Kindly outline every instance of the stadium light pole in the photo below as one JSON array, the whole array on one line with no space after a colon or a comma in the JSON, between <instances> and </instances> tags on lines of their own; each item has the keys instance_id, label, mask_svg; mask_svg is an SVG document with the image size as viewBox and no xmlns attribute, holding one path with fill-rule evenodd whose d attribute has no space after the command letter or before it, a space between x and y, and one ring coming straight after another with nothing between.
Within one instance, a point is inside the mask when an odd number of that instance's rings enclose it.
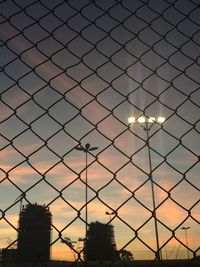
<instances>
[{"instance_id":1,"label":"stadium light pole","mask_svg":"<svg viewBox=\"0 0 200 267\"><path fill-rule=\"evenodd\" d=\"M188 261L189 259L189 252L188 239L187 230L191 229L189 228L191 227L182 227L181 229L185 231L185 237L186 241L187 251Z\"/></svg>"},{"instance_id":2,"label":"stadium light pole","mask_svg":"<svg viewBox=\"0 0 200 267\"><path fill-rule=\"evenodd\" d=\"M86 204L85 209L85 238L87 242L87 238L88 222L88 208L87 204L88 200L88 153L91 151L97 150L99 148L97 147L91 147L91 146L88 142L84 147L80 146L75 147L76 150L81 151L85 153L85 206Z\"/></svg>"},{"instance_id":3,"label":"stadium light pole","mask_svg":"<svg viewBox=\"0 0 200 267\"><path fill-rule=\"evenodd\" d=\"M152 172L151 150L150 148L149 141L150 138L149 133L150 130L154 124L154 123L161 124L165 121L165 118L163 117L158 117L157 119L154 117L148 117L142 116L137 118L135 117L129 117L128 119L128 123L131 124L140 124L146 133L146 143L148 150L149 171L149 179L151 183L152 202L153 206L153 210L152 214L154 218L154 222L156 239L156 245L157 249L156 258L160 261L162 257L160 252L159 237L158 227L157 222L156 209L155 194L153 177Z\"/></svg>"}]
</instances>

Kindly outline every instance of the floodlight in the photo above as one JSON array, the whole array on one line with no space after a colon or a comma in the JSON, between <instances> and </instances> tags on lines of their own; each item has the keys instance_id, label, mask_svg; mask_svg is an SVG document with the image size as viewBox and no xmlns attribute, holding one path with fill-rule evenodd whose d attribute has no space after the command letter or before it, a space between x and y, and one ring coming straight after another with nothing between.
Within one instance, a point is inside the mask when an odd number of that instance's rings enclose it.
<instances>
[{"instance_id":1,"label":"floodlight","mask_svg":"<svg viewBox=\"0 0 200 267\"><path fill-rule=\"evenodd\" d=\"M163 117L158 117L157 122L159 123L163 123L165 120L165 118Z\"/></svg>"},{"instance_id":2,"label":"floodlight","mask_svg":"<svg viewBox=\"0 0 200 267\"><path fill-rule=\"evenodd\" d=\"M128 119L128 123L131 124L131 123L135 123L135 117L129 117Z\"/></svg>"},{"instance_id":3,"label":"floodlight","mask_svg":"<svg viewBox=\"0 0 200 267\"><path fill-rule=\"evenodd\" d=\"M138 120L139 123L145 123L145 117L141 116L143 117L139 117Z\"/></svg>"},{"instance_id":4,"label":"floodlight","mask_svg":"<svg viewBox=\"0 0 200 267\"><path fill-rule=\"evenodd\" d=\"M151 123L155 122L155 117L149 117L148 122Z\"/></svg>"}]
</instances>

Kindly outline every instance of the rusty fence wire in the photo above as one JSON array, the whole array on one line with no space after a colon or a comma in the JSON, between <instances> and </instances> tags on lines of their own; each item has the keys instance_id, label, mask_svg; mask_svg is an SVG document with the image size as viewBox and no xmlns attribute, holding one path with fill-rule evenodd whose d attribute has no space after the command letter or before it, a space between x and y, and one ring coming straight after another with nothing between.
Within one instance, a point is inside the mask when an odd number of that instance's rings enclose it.
<instances>
[{"instance_id":1,"label":"rusty fence wire","mask_svg":"<svg viewBox=\"0 0 200 267\"><path fill-rule=\"evenodd\" d=\"M189 259L191 263L199 259L200 251L199 237L200 227L200 153L199 135L200 131L200 0L111 0L107 1L97 0L76 1L72 0L0 0L0 203L0 247L9 251L18 249L19 229L19 216L28 204L38 203L47 207L52 214L51 231L51 260L78 262L85 262L84 253L84 243L90 224L97 221L107 225L113 225L117 253L129 252L135 260L146 260ZM126 265L129 258L126 253L120 260ZM112 260L111 265L117 262L118 258ZM45 267L49 264L39 260ZM1 264L7 266L8 259Z\"/></svg>"}]
</instances>

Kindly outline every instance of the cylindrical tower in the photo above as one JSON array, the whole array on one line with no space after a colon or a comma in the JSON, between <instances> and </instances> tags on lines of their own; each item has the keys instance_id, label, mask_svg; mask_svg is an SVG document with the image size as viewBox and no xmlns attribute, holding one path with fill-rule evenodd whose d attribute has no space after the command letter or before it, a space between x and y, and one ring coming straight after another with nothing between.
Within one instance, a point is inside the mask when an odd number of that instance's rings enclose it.
<instances>
[{"instance_id":1,"label":"cylindrical tower","mask_svg":"<svg viewBox=\"0 0 200 267\"><path fill-rule=\"evenodd\" d=\"M29 204L21 211L19 220L18 243L17 249L18 251L18 262L29 262L46 261L50 260L50 253L51 231L51 214L48 207L43 206L36 204Z\"/></svg>"}]
</instances>

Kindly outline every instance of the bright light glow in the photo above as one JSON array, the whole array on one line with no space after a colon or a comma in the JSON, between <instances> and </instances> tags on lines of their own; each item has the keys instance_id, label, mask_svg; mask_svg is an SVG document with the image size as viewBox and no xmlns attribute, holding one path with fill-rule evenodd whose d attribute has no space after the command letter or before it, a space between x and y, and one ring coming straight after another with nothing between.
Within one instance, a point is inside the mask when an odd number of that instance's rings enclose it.
<instances>
[{"instance_id":1,"label":"bright light glow","mask_svg":"<svg viewBox=\"0 0 200 267\"><path fill-rule=\"evenodd\" d=\"M129 124L134 123L135 123L135 117L129 117L128 119L128 123L131 123Z\"/></svg>"},{"instance_id":2,"label":"bright light glow","mask_svg":"<svg viewBox=\"0 0 200 267\"><path fill-rule=\"evenodd\" d=\"M155 117L149 117L148 122L151 123L155 122Z\"/></svg>"},{"instance_id":3,"label":"bright light glow","mask_svg":"<svg viewBox=\"0 0 200 267\"><path fill-rule=\"evenodd\" d=\"M145 117L139 117L138 120L139 123L145 123Z\"/></svg>"},{"instance_id":4,"label":"bright light glow","mask_svg":"<svg viewBox=\"0 0 200 267\"><path fill-rule=\"evenodd\" d=\"M164 117L158 117L157 121L159 122L157 123L162 123L166 120L165 119Z\"/></svg>"},{"instance_id":5,"label":"bright light glow","mask_svg":"<svg viewBox=\"0 0 200 267\"><path fill-rule=\"evenodd\" d=\"M135 117L129 117L128 119L128 123L130 124L139 123L141 124L146 122L151 123L157 122L159 123L163 123L165 120L165 118L160 116L160 117L157 118L153 117L146 118L145 116L142 116L136 119Z\"/></svg>"}]
</instances>

